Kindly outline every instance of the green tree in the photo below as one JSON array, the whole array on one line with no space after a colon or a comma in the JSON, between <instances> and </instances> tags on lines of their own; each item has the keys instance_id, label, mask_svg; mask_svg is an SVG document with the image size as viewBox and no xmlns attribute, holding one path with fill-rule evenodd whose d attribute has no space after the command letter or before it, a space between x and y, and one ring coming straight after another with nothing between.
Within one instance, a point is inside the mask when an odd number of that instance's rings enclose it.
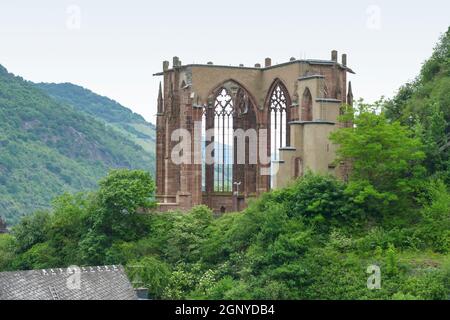
<instances>
[{"instance_id":1,"label":"green tree","mask_svg":"<svg viewBox=\"0 0 450 320\"><path fill-rule=\"evenodd\" d=\"M112 170L107 177L100 181L100 187L88 209L89 213L88 221L89 227L88 231L80 242L83 261L87 263L100 263L104 260L106 250L112 245L114 241L134 241L143 236L147 229L144 216L138 213L139 210L144 210L154 207L156 203L154 197L155 186L152 178L148 172L137 170L132 170L120 169L118 170Z\"/></svg>"},{"instance_id":2,"label":"green tree","mask_svg":"<svg viewBox=\"0 0 450 320\"><path fill-rule=\"evenodd\" d=\"M279 192L279 195L283 194L287 194L286 201L290 215L295 216L301 216L311 218L317 222L325 221L325 225L329 226L333 223L340 223L351 220L354 221L356 217L360 217L362 214L361 210L353 203L352 199L346 192L346 185L342 182L331 176L325 176L314 174L308 172L305 176L300 179L291 187L283 191Z\"/></svg>"},{"instance_id":3,"label":"green tree","mask_svg":"<svg viewBox=\"0 0 450 320\"><path fill-rule=\"evenodd\" d=\"M14 248L14 240L12 236L8 234L0 234L0 272L3 271L9 271L11 264L15 257Z\"/></svg>"},{"instance_id":4,"label":"green tree","mask_svg":"<svg viewBox=\"0 0 450 320\"><path fill-rule=\"evenodd\" d=\"M48 233L50 218L51 218L49 213L44 211L39 211L32 215L22 218L21 222L12 229L12 234L16 242L15 246L17 253L22 253L26 251L35 245L43 242L48 239Z\"/></svg>"},{"instance_id":5,"label":"green tree","mask_svg":"<svg viewBox=\"0 0 450 320\"><path fill-rule=\"evenodd\" d=\"M372 106L360 102L355 110L350 110L348 114L343 116L344 120L353 121L354 126L347 128L342 128L332 133L330 139L339 146L337 153L338 157L337 161L348 161L353 165L348 190L358 194L357 201L363 202L367 199L374 199L374 204L379 203L385 208L392 201L397 202L402 201L418 187L424 174L424 169L421 163L425 156L421 140L415 137L412 131L397 121L389 121L384 114L375 112Z\"/></svg>"},{"instance_id":6,"label":"green tree","mask_svg":"<svg viewBox=\"0 0 450 320\"><path fill-rule=\"evenodd\" d=\"M169 259L175 262L181 259L190 261L194 261L199 258L202 242L207 236L207 232L206 228L211 224L213 219L212 212L208 207L201 205L194 208L186 214L181 214L176 216L172 227L169 232L168 243L168 250L167 252Z\"/></svg>"},{"instance_id":7,"label":"green tree","mask_svg":"<svg viewBox=\"0 0 450 320\"><path fill-rule=\"evenodd\" d=\"M426 159L425 164L429 174L439 177L450 186L450 71L450 28L443 34L439 42L434 49L432 56L424 63L420 72L416 79L400 88L396 96L384 102L383 107L386 112L386 117L392 121L399 121L413 130L417 130L425 146Z\"/></svg>"},{"instance_id":8,"label":"green tree","mask_svg":"<svg viewBox=\"0 0 450 320\"><path fill-rule=\"evenodd\" d=\"M149 289L149 296L153 299L161 299L164 291L168 285L171 272L169 265L155 257L151 256L147 256L139 260L130 261L127 266L128 274L134 286L144 287Z\"/></svg>"}]
</instances>

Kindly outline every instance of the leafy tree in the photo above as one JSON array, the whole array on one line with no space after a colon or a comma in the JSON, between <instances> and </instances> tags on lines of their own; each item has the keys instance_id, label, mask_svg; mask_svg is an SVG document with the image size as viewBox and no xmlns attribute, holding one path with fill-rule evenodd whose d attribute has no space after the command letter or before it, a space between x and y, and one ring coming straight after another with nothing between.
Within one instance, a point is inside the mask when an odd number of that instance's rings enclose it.
<instances>
[{"instance_id":1,"label":"leafy tree","mask_svg":"<svg viewBox=\"0 0 450 320\"><path fill-rule=\"evenodd\" d=\"M396 96L384 102L383 107L386 112L386 117L392 121L398 121L414 130L418 131L425 146L426 159L425 164L429 173L443 179L445 183L450 184L450 66L450 27L442 36L432 55L423 65L420 73L414 81L403 86L399 90Z\"/></svg>"},{"instance_id":2,"label":"leafy tree","mask_svg":"<svg viewBox=\"0 0 450 320\"><path fill-rule=\"evenodd\" d=\"M42 242L35 245L25 252L21 254L14 260L12 264L14 269L28 270L39 269L43 269L47 268L51 266L55 266L59 265L59 259L56 251L52 248L48 242Z\"/></svg>"},{"instance_id":3,"label":"leafy tree","mask_svg":"<svg viewBox=\"0 0 450 320\"><path fill-rule=\"evenodd\" d=\"M50 219L50 215L48 212L40 211L34 214L34 215L23 218L20 223L13 228L12 233L16 242L16 249L17 253L23 253L37 244L46 241L48 238L48 232Z\"/></svg>"},{"instance_id":4,"label":"leafy tree","mask_svg":"<svg viewBox=\"0 0 450 320\"><path fill-rule=\"evenodd\" d=\"M0 234L0 271L3 270L8 271L11 267L12 262L15 258L14 247L14 240L12 236L7 234Z\"/></svg>"},{"instance_id":5,"label":"leafy tree","mask_svg":"<svg viewBox=\"0 0 450 320\"><path fill-rule=\"evenodd\" d=\"M114 241L132 241L136 240L145 233L146 229L145 219L137 210L150 208L154 207L155 203L154 197L155 185L149 173L137 170L133 171L120 169L118 170L112 170L108 176L99 182L100 187L88 209L90 212L88 219L89 229L85 236L81 239L80 244L83 262L92 263L100 263L105 257L106 250L111 246Z\"/></svg>"},{"instance_id":6,"label":"leafy tree","mask_svg":"<svg viewBox=\"0 0 450 320\"><path fill-rule=\"evenodd\" d=\"M427 189L429 200L424 205L421 211L422 222L415 232L417 236L424 240L428 245L438 252L448 253L450 250L450 193L447 189L446 185L441 181L431 181Z\"/></svg>"},{"instance_id":7,"label":"leafy tree","mask_svg":"<svg viewBox=\"0 0 450 320\"><path fill-rule=\"evenodd\" d=\"M330 176L315 175L309 172L295 183L292 187L280 192L276 197L285 197L288 204L288 210L290 215L295 216L301 216L311 218L318 223L324 220L327 225L331 223L341 223L346 220L348 221L360 216L362 212L358 206L354 204L352 197L346 193L346 185L335 178ZM287 196L280 196L287 193Z\"/></svg>"},{"instance_id":8,"label":"leafy tree","mask_svg":"<svg viewBox=\"0 0 450 320\"><path fill-rule=\"evenodd\" d=\"M87 231L86 224L88 213L87 209L89 204L89 200L92 195L79 193L80 194L72 195L66 193L57 198L53 202L53 207L51 219L48 232L49 244L58 253L59 265L67 266L81 263L78 251L79 247L79 243L83 235Z\"/></svg>"},{"instance_id":9,"label":"leafy tree","mask_svg":"<svg viewBox=\"0 0 450 320\"><path fill-rule=\"evenodd\" d=\"M197 206L186 214L176 215L172 228L169 230L168 245L169 250L167 252L169 259L175 262L181 260L194 261L199 258L202 241L207 237L206 228L212 223L212 212L207 206Z\"/></svg>"},{"instance_id":10,"label":"leafy tree","mask_svg":"<svg viewBox=\"0 0 450 320\"><path fill-rule=\"evenodd\" d=\"M413 132L396 121L392 122L387 120L384 113L377 113L369 108L373 107L360 102L357 110L352 110L343 118L354 122L354 126L349 128L342 128L332 133L330 139L339 146L337 153L339 161L347 161L352 163L352 170L348 190L358 195L356 201L363 202L366 198L374 200L374 204L378 203L385 207L392 201L403 201L407 195L412 193L420 184L421 179L424 175L424 169L421 162L425 157L421 140L413 136Z\"/></svg>"},{"instance_id":11,"label":"leafy tree","mask_svg":"<svg viewBox=\"0 0 450 320\"><path fill-rule=\"evenodd\" d=\"M135 286L140 286L149 289L149 296L153 299L162 299L165 288L168 286L171 273L169 265L155 257L151 256L147 256L139 260L134 260L129 262L127 268L129 277L133 281Z\"/></svg>"}]
</instances>

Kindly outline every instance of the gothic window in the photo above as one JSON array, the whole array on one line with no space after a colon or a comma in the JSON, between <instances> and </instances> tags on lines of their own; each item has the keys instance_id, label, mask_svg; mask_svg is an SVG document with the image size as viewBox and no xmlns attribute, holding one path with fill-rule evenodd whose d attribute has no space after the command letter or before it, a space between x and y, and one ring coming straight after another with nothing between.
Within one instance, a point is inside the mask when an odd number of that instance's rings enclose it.
<instances>
[{"instance_id":1,"label":"gothic window","mask_svg":"<svg viewBox=\"0 0 450 320\"><path fill-rule=\"evenodd\" d=\"M242 182L246 191L256 189L256 169L246 162L249 161L249 141L246 141L245 147L245 151L240 150L240 152L245 152L246 164L238 164L235 159L238 154L242 156L237 149L236 139L234 136L234 130L239 129L245 130L256 126L256 117L254 113L254 106L250 95L246 90L234 83L228 82L208 98L208 105L203 108L202 125L203 159L207 159L202 164L202 190L209 194L213 192L232 192L236 180ZM254 177L251 172L255 172ZM209 137L205 136L208 132ZM212 155L212 159L208 158Z\"/></svg>"},{"instance_id":2,"label":"gothic window","mask_svg":"<svg viewBox=\"0 0 450 320\"><path fill-rule=\"evenodd\" d=\"M307 88L306 88L303 94L302 101L301 120L304 121L312 121L312 97L309 89Z\"/></svg>"},{"instance_id":3,"label":"gothic window","mask_svg":"<svg viewBox=\"0 0 450 320\"><path fill-rule=\"evenodd\" d=\"M271 141L271 154L272 160L279 160L279 148L286 147L286 140L287 132L286 128L287 118L287 99L286 95L284 91L278 83L271 93L269 106L270 110Z\"/></svg>"},{"instance_id":4,"label":"gothic window","mask_svg":"<svg viewBox=\"0 0 450 320\"><path fill-rule=\"evenodd\" d=\"M219 92L214 103L214 192L232 192L233 166L233 125L234 107L232 98L228 91L223 87Z\"/></svg>"}]
</instances>

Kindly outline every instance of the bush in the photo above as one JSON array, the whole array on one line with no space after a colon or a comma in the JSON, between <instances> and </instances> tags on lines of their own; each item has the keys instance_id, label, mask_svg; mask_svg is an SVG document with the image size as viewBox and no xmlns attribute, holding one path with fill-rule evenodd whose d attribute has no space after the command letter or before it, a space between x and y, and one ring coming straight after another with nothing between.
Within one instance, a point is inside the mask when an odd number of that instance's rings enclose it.
<instances>
[{"instance_id":1,"label":"bush","mask_svg":"<svg viewBox=\"0 0 450 320\"><path fill-rule=\"evenodd\" d=\"M299 180L291 187L286 190L287 196L280 196L286 198L286 203L290 216L301 216L309 218L313 221L320 221L317 217L323 217L325 224L341 222L347 222L356 218L361 218L361 210L353 203L352 199L346 192L346 188L345 184L330 176L323 176L309 173Z\"/></svg>"},{"instance_id":2,"label":"bush","mask_svg":"<svg viewBox=\"0 0 450 320\"><path fill-rule=\"evenodd\" d=\"M429 194L430 200L428 204L426 204L422 210L422 220L419 226L415 232L415 234L418 238L422 239L437 252L448 253L450 249L450 195L444 183L440 181L435 182L431 182L429 188Z\"/></svg>"},{"instance_id":3,"label":"bush","mask_svg":"<svg viewBox=\"0 0 450 320\"><path fill-rule=\"evenodd\" d=\"M134 286L139 287L146 287L149 291L149 296L153 299L160 299L163 297L163 293L169 283L171 273L169 265L155 257L151 256L147 256L147 257L137 260L130 261L127 265L127 272Z\"/></svg>"},{"instance_id":4,"label":"bush","mask_svg":"<svg viewBox=\"0 0 450 320\"><path fill-rule=\"evenodd\" d=\"M11 264L15 257L14 250L14 240L12 236L7 234L0 234L0 272L3 271L7 271L11 268Z\"/></svg>"}]
</instances>

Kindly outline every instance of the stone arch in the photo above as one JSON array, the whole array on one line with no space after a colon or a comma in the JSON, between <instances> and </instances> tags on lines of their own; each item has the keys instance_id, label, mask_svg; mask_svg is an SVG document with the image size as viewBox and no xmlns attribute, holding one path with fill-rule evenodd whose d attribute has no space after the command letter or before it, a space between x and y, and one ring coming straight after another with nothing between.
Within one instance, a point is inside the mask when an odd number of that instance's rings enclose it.
<instances>
[{"instance_id":1,"label":"stone arch","mask_svg":"<svg viewBox=\"0 0 450 320\"><path fill-rule=\"evenodd\" d=\"M265 110L267 113L267 126L269 135L268 139L268 143L270 147L272 159L276 148L289 146L290 142L290 127L288 124L292 118L292 102L291 97L287 88L283 81L279 78L276 78L272 83L266 96L265 103ZM274 135L279 135L275 138L280 141L274 141ZM280 124L282 129L278 132L279 126ZM275 117L273 116L275 111ZM279 114L280 118L277 117Z\"/></svg>"},{"instance_id":2,"label":"stone arch","mask_svg":"<svg viewBox=\"0 0 450 320\"><path fill-rule=\"evenodd\" d=\"M208 95L206 103L209 107L214 100L220 90L224 88L230 91L233 100L236 99L239 89L243 90L249 97L256 116L257 118L257 122L260 123L257 100L252 92L245 86L238 81L231 78L220 82L213 86ZM235 91L232 90L233 86L237 87Z\"/></svg>"},{"instance_id":3,"label":"stone arch","mask_svg":"<svg viewBox=\"0 0 450 320\"><path fill-rule=\"evenodd\" d=\"M292 100L286 85L284 83L280 78L275 78L272 83L266 95L264 109L267 118L268 140L268 148L270 155L272 161L279 160L279 149L290 145L290 125L288 124L292 119ZM271 177L268 181L268 189L272 183ZM272 163L271 165L271 172L272 170Z\"/></svg>"},{"instance_id":4,"label":"stone arch","mask_svg":"<svg viewBox=\"0 0 450 320\"><path fill-rule=\"evenodd\" d=\"M254 97L249 93L247 89L235 80L228 80L215 87L210 93L206 104L203 109L202 125L204 126L204 130L214 129L214 164L204 164L202 175L202 179L204 187L206 201L214 202L214 193L232 193L234 182L238 182L242 184L240 191L245 194L256 193L256 181L258 165L247 163L250 141L245 141L246 164L237 164L237 160L236 140L234 136L235 130L240 129L246 130L251 129L257 129L258 125L257 120L258 113ZM218 107L227 109L225 110L217 110ZM206 141L205 146L212 142ZM223 161L219 164L221 158ZM219 125L215 124L219 121Z\"/></svg>"},{"instance_id":5,"label":"stone arch","mask_svg":"<svg viewBox=\"0 0 450 320\"><path fill-rule=\"evenodd\" d=\"M302 96L301 111L301 121L312 121L313 116L312 111L312 96L310 91L308 87L306 87L304 91Z\"/></svg>"},{"instance_id":6,"label":"stone arch","mask_svg":"<svg viewBox=\"0 0 450 320\"><path fill-rule=\"evenodd\" d=\"M264 105L265 111L266 109L267 111L270 106L271 93L273 92L275 88L276 88L278 84L284 93L285 93L287 101L287 106L289 109L292 105L292 101L293 101L285 83L282 79L278 78L275 78L272 82L271 86L270 86L267 94L266 95Z\"/></svg>"}]
</instances>

